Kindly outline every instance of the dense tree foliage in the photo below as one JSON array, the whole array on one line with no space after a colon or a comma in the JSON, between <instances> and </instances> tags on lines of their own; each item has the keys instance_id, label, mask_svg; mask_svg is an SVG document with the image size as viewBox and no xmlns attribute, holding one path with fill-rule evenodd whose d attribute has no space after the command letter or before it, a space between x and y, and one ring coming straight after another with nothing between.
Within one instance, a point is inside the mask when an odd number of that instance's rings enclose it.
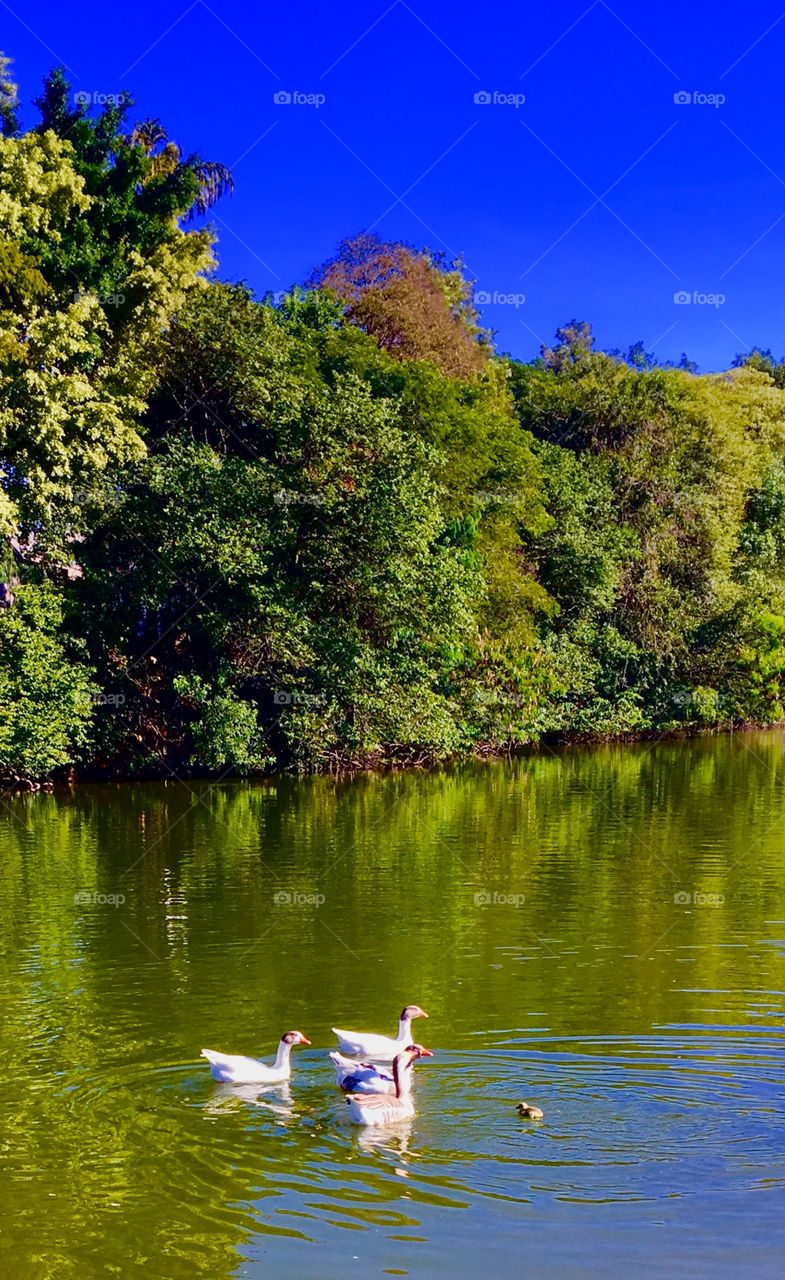
<instances>
[{"instance_id":1,"label":"dense tree foliage","mask_svg":"<svg viewBox=\"0 0 785 1280\"><path fill-rule=\"evenodd\" d=\"M38 129L19 136L0 137L0 460L4 460L6 498L14 503L21 529L62 550L61 535L86 525L103 483L118 467L145 452L139 428L148 393L155 387L159 349L168 324L211 261L209 237L203 232L184 233L177 222L199 199L200 179L194 172L158 174L142 143L121 131L131 102L122 96L93 119L81 103L74 106L61 72L50 75L39 103L43 119Z\"/></svg>"},{"instance_id":2,"label":"dense tree foliage","mask_svg":"<svg viewBox=\"0 0 785 1280\"><path fill-rule=\"evenodd\" d=\"M751 719L779 719L782 715L777 618L785 611L781 478L785 433L785 398L767 373L748 365L725 374L696 377L679 370L636 370L591 348L590 335L563 333L560 345L537 366L516 366L512 376L520 421L534 433L553 527L528 543L538 578L561 609L540 637L567 684L558 728L590 733Z\"/></svg>"},{"instance_id":3,"label":"dense tree foliage","mask_svg":"<svg viewBox=\"0 0 785 1280\"><path fill-rule=\"evenodd\" d=\"M333 294L345 306L347 318L374 337L380 347L401 359L427 359L448 375L465 378L484 370L489 353L488 336L480 327L470 287L458 265L449 263L427 250L416 251L403 243L382 242L378 235L366 233L344 241L337 256L316 271L309 284Z\"/></svg>"},{"instance_id":4,"label":"dense tree foliage","mask_svg":"<svg viewBox=\"0 0 785 1280\"><path fill-rule=\"evenodd\" d=\"M308 282L277 302L211 279L211 236L189 225L233 186L225 167L182 152L157 119L132 123L132 101L123 93L96 115L74 101L61 70L46 79L35 129L21 133L16 89L4 58L0 77L0 779L42 779L73 765L100 774L248 771L434 759L458 752L509 749L549 736L603 736L779 720L785 703L785 399L780 362L757 348L724 374L698 376L685 356L676 367L659 367L639 342L624 353L597 352L589 325L571 320L529 366L499 357L482 329L461 267L429 252L364 234L348 241Z\"/></svg>"}]
</instances>

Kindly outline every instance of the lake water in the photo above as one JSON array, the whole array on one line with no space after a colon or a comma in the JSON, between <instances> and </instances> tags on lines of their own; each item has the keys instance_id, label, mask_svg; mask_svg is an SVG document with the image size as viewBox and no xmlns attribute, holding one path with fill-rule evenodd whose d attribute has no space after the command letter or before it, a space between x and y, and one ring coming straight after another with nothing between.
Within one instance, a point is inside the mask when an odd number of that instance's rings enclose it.
<instances>
[{"instance_id":1,"label":"lake water","mask_svg":"<svg viewBox=\"0 0 785 1280\"><path fill-rule=\"evenodd\" d=\"M6 1277L280 1277L303 1280L382 1276L539 1278L782 1277L785 1242L785 737L776 732L685 742L602 747L418 774L226 784L86 786L71 792L0 798L0 928L1 932L0 1267ZM350 1125L327 1058L333 1025L392 1033L403 1003L419 1002L431 1015L414 1029L436 1056L417 1067L417 1116L408 1125L372 1136ZM296 1051L290 1087L238 1092L212 1083L200 1047L267 1056L290 1027L304 1031L314 1047ZM523 1098L544 1108L542 1124L520 1121L514 1106Z\"/></svg>"}]
</instances>

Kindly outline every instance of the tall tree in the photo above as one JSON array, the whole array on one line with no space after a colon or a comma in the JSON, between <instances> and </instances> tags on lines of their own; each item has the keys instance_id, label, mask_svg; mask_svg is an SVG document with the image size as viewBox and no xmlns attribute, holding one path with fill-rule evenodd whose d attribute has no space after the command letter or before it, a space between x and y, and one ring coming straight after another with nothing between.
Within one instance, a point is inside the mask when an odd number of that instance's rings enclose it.
<instances>
[{"instance_id":1,"label":"tall tree","mask_svg":"<svg viewBox=\"0 0 785 1280\"><path fill-rule=\"evenodd\" d=\"M0 51L0 133L7 136L17 133L19 129L19 120L18 111L19 105L18 88L10 76L11 60Z\"/></svg>"},{"instance_id":2,"label":"tall tree","mask_svg":"<svg viewBox=\"0 0 785 1280\"><path fill-rule=\"evenodd\" d=\"M125 124L132 100L122 93L95 116L73 98L62 68L48 75L38 104L42 120L35 132L0 138L0 177L5 195L0 211L0 461L6 502L16 503L22 538L34 530L39 551L48 542L62 554L66 538L89 523L92 501L98 502L114 467L142 452L140 429L146 398L157 381L158 348L173 316L212 264L208 232L182 230L179 220L208 205L229 180L225 172L171 155L173 162L156 170L157 150L131 134Z\"/></svg>"},{"instance_id":3,"label":"tall tree","mask_svg":"<svg viewBox=\"0 0 785 1280\"><path fill-rule=\"evenodd\" d=\"M135 125L128 139L130 146L140 146L151 161L147 182L188 174L197 179L198 189L187 215L191 219L206 213L224 196L234 191L234 179L228 167L220 162L203 160L196 152L183 159L179 144L169 139L163 124L157 119L148 119Z\"/></svg>"},{"instance_id":4,"label":"tall tree","mask_svg":"<svg viewBox=\"0 0 785 1280\"><path fill-rule=\"evenodd\" d=\"M375 338L380 347L400 359L430 359L441 371L453 377L473 378L486 368L490 352L489 337L480 327L472 299L472 289L458 265L447 263L427 250L416 250L400 242L383 242L377 235L365 233L343 242L336 256L316 271L311 280L312 286L328 290L344 303L349 319Z\"/></svg>"}]
</instances>

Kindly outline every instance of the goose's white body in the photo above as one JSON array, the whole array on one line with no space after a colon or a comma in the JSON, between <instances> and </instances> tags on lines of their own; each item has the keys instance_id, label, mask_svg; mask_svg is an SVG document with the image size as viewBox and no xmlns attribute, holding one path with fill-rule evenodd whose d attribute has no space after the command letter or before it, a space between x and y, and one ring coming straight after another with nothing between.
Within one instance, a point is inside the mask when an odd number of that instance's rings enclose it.
<instances>
[{"instance_id":1,"label":"goose's white body","mask_svg":"<svg viewBox=\"0 0 785 1280\"><path fill-rule=\"evenodd\" d=\"M259 1060L239 1055L229 1055L203 1048L201 1056L208 1060L213 1079L219 1082L237 1084L254 1084L282 1082L290 1078L291 1070L288 1055L285 1064L275 1064L269 1065Z\"/></svg>"},{"instance_id":2,"label":"goose's white body","mask_svg":"<svg viewBox=\"0 0 785 1280\"><path fill-rule=\"evenodd\" d=\"M353 1093L346 1096L351 1120L355 1123L366 1126L386 1126L411 1118L415 1110L411 1095L412 1065L419 1056L432 1056L431 1052L419 1046L410 1046L398 1054L393 1062L394 1094L380 1093Z\"/></svg>"},{"instance_id":3,"label":"goose's white body","mask_svg":"<svg viewBox=\"0 0 785 1280\"><path fill-rule=\"evenodd\" d=\"M395 1095L395 1082L391 1073L370 1062L359 1062L343 1056L340 1052L331 1052L329 1056L335 1065L336 1071L336 1084L343 1090L350 1093L384 1094Z\"/></svg>"},{"instance_id":4,"label":"goose's white body","mask_svg":"<svg viewBox=\"0 0 785 1280\"><path fill-rule=\"evenodd\" d=\"M348 1095L347 1100L351 1122L366 1126L386 1126L412 1117L415 1112L412 1096L402 1097L392 1097L388 1095L368 1094L366 1095Z\"/></svg>"},{"instance_id":5,"label":"goose's white body","mask_svg":"<svg viewBox=\"0 0 785 1280\"><path fill-rule=\"evenodd\" d=\"M250 1057L225 1054L207 1049L201 1050L201 1055L208 1060L212 1076L215 1081L232 1084L271 1084L289 1080L291 1073L290 1055L293 1044L302 1043L311 1044L300 1032L293 1033L289 1032L279 1042L275 1059L272 1065Z\"/></svg>"},{"instance_id":6,"label":"goose's white body","mask_svg":"<svg viewBox=\"0 0 785 1280\"><path fill-rule=\"evenodd\" d=\"M398 1034L394 1038L376 1034L356 1032L332 1027L334 1034L338 1037L340 1050L344 1053L375 1061L392 1062L399 1053L412 1043L411 1022L414 1017L428 1017L418 1006L406 1006L399 1020Z\"/></svg>"}]
</instances>

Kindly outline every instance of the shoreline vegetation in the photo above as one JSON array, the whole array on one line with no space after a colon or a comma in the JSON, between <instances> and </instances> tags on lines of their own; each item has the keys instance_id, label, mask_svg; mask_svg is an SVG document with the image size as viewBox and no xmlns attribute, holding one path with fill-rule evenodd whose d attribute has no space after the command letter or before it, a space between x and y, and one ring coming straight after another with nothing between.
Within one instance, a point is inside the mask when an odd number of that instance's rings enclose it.
<instances>
[{"instance_id":1,"label":"shoreline vegetation","mask_svg":"<svg viewBox=\"0 0 785 1280\"><path fill-rule=\"evenodd\" d=\"M559 754L590 747L644 745L758 733L785 729L785 719L767 724L744 722L705 726L685 726L664 731L648 730L602 737L589 735L552 737L545 735L532 743L495 745L477 743L471 750L449 755L412 751L407 755L392 748L388 754L356 760L343 754L300 776L331 778L337 783L373 774L378 777L417 770L434 772L463 764L533 759L544 754L554 758ZM215 784L257 779L272 785L284 778L298 777L289 770L224 770L219 773L197 768L176 774L171 770L163 772L154 766L129 773L112 772L104 767L93 769L89 766L55 770L47 778L37 779L7 775L0 782L0 794L59 793L90 785L110 784L119 785L161 781L177 783L201 782Z\"/></svg>"},{"instance_id":2,"label":"shoreline vegetation","mask_svg":"<svg viewBox=\"0 0 785 1280\"><path fill-rule=\"evenodd\" d=\"M46 78L33 125L24 129L8 58L0 58L0 786L31 788L68 780L205 777L397 767L529 750L542 743L646 738L776 724L785 718L785 365L761 348L740 354L730 371L700 374L687 358L662 366L637 342L625 352L598 351L588 323L569 321L530 364L497 352L462 266L428 250L358 233L301 285L265 298L219 278L210 209L234 189L225 166L182 151L158 120L135 121L132 98L119 92L96 111L78 101L60 68Z\"/></svg>"}]
</instances>

